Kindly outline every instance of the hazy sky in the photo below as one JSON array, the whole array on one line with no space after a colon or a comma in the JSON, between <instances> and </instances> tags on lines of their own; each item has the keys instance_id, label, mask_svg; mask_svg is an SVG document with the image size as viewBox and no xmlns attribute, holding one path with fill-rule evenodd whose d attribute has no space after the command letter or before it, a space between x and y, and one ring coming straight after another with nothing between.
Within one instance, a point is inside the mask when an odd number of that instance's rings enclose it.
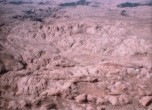
<instances>
[{"instance_id":1,"label":"hazy sky","mask_svg":"<svg viewBox=\"0 0 152 110\"><path fill-rule=\"evenodd\" d=\"M136 3L141 2L151 1L152 3L152 0L85 0L88 1L93 1L100 2L106 4L116 4L126 2L138 2ZM51 2L52 1L58 3L71 2L75 2L80 0L6 0L9 1L18 1L31 2L47 2L47 1ZM4 1L2 0L0 0L0 1Z\"/></svg>"}]
</instances>

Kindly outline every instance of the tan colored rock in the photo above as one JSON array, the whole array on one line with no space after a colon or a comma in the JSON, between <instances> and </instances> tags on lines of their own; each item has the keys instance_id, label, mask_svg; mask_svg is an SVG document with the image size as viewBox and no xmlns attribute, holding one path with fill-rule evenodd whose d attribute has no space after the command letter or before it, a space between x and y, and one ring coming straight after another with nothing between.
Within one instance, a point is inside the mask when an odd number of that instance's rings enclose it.
<instances>
[{"instance_id":1,"label":"tan colored rock","mask_svg":"<svg viewBox=\"0 0 152 110\"><path fill-rule=\"evenodd\" d=\"M152 91L150 90L146 90L145 92L147 96L152 96Z\"/></svg>"},{"instance_id":2,"label":"tan colored rock","mask_svg":"<svg viewBox=\"0 0 152 110\"><path fill-rule=\"evenodd\" d=\"M77 25L73 26L72 31L74 33L78 33L79 31L79 27L80 26Z\"/></svg>"},{"instance_id":3,"label":"tan colored rock","mask_svg":"<svg viewBox=\"0 0 152 110\"><path fill-rule=\"evenodd\" d=\"M30 107L31 105L30 101L28 100L21 100L19 103L21 107L21 108Z\"/></svg>"},{"instance_id":4,"label":"tan colored rock","mask_svg":"<svg viewBox=\"0 0 152 110\"><path fill-rule=\"evenodd\" d=\"M151 104L152 98L152 96L144 96L146 97L142 97L139 101L139 103L143 105L144 107L148 105L150 102Z\"/></svg>"},{"instance_id":5,"label":"tan colored rock","mask_svg":"<svg viewBox=\"0 0 152 110\"><path fill-rule=\"evenodd\" d=\"M39 97L37 98L32 100L32 105L36 106L40 106L41 104L42 99Z\"/></svg>"},{"instance_id":6,"label":"tan colored rock","mask_svg":"<svg viewBox=\"0 0 152 110\"><path fill-rule=\"evenodd\" d=\"M18 106L17 102L13 100L14 101L10 101L8 104L8 109L15 110L19 107Z\"/></svg>"},{"instance_id":7,"label":"tan colored rock","mask_svg":"<svg viewBox=\"0 0 152 110\"><path fill-rule=\"evenodd\" d=\"M130 103L130 100L128 96L126 95L120 95L118 98L120 104L122 105Z\"/></svg>"},{"instance_id":8,"label":"tan colored rock","mask_svg":"<svg viewBox=\"0 0 152 110\"><path fill-rule=\"evenodd\" d=\"M149 73L147 73L145 77L147 79L148 79L152 78L152 75Z\"/></svg>"},{"instance_id":9,"label":"tan colored rock","mask_svg":"<svg viewBox=\"0 0 152 110\"><path fill-rule=\"evenodd\" d=\"M98 78L87 77L89 78L85 79L89 82L94 83L94 82L98 82Z\"/></svg>"},{"instance_id":10,"label":"tan colored rock","mask_svg":"<svg viewBox=\"0 0 152 110\"><path fill-rule=\"evenodd\" d=\"M96 101L96 97L91 95L87 95L87 101L91 102L95 102Z\"/></svg>"},{"instance_id":11,"label":"tan colored rock","mask_svg":"<svg viewBox=\"0 0 152 110\"><path fill-rule=\"evenodd\" d=\"M146 94L144 90L140 89L138 89L138 95L141 96L145 96Z\"/></svg>"},{"instance_id":12,"label":"tan colored rock","mask_svg":"<svg viewBox=\"0 0 152 110\"><path fill-rule=\"evenodd\" d=\"M152 104L150 104L147 110L152 110Z\"/></svg>"},{"instance_id":13,"label":"tan colored rock","mask_svg":"<svg viewBox=\"0 0 152 110\"><path fill-rule=\"evenodd\" d=\"M112 91L108 94L111 95L120 95L121 93L122 92L117 89L113 88L112 87L110 91Z\"/></svg>"},{"instance_id":14,"label":"tan colored rock","mask_svg":"<svg viewBox=\"0 0 152 110\"><path fill-rule=\"evenodd\" d=\"M112 105L118 105L119 104L119 100L118 100L117 96L110 96L109 95L108 100Z\"/></svg>"},{"instance_id":15,"label":"tan colored rock","mask_svg":"<svg viewBox=\"0 0 152 110\"><path fill-rule=\"evenodd\" d=\"M96 27L90 27L86 29L86 32L89 34L96 34L96 31L97 33Z\"/></svg>"},{"instance_id":16,"label":"tan colored rock","mask_svg":"<svg viewBox=\"0 0 152 110\"><path fill-rule=\"evenodd\" d=\"M88 105L86 108L86 110L94 110L94 107L92 105Z\"/></svg>"},{"instance_id":17,"label":"tan colored rock","mask_svg":"<svg viewBox=\"0 0 152 110\"><path fill-rule=\"evenodd\" d=\"M57 107L55 103L49 103L51 104L46 104L41 106L40 110L56 110Z\"/></svg>"},{"instance_id":18,"label":"tan colored rock","mask_svg":"<svg viewBox=\"0 0 152 110\"><path fill-rule=\"evenodd\" d=\"M105 100L99 97L98 97L96 101L96 104L99 105L103 105L105 102Z\"/></svg>"},{"instance_id":19,"label":"tan colored rock","mask_svg":"<svg viewBox=\"0 0 152 110\"><path fill-rule=\"evenodd\" d=\"M127 68L127 72L128 74L132 74L136 73L135 69L133 68Z\"/></svg>"},{"instance_id":20,"label":"tan colored rock","mask_svg":"<svg viewBox=\"0 0 152 110\"><path fill-rule=\"evenodd\" d=\"M59 89L51 89L47 91L47 95L50 96L57 96L61 94L59 93L61 93Z\"/></svg>"},{"instance_id":21,"label":"tan colored rock","mask_svg":"<svg viewBox=\"0 0 152 110\"><path fill-rule=\"evenodd\" d=\"M103 106L99 106L98 105L97 110L105 110L105 107Z\"/></svg>"},{"instance_id":22,"label":"tan colored rock","mask_svg":"<svg viewBox=\"0 0 152 110\"><path fill-rule=\"evenodd\" d=\"M82 95L78 95L75 99L76 99L76 102L80 103L84 103L87 99L87 95L85 94L80 94Z\"/></svg>"},{"instance_id":23,"label":"tan colored rock","mask_svg":"<svg viewBox=\"0 0 152 110\"><path fill-rule=\"evenodd\" d=\"M143 68L143 70L142 68L140 73L143 75L145 75L149 73L147 69Z\"/></svg>"},{"instance_id":24,"label":"tan colored rock","mask_svg":"<svg viewBox=\"0 0 152 110\"><path fill-rule=\"evenodd\" d=\"M116 88L120 87L122 83L119 81L114 84L114 85Z\"/></svg>"}]
</instances>

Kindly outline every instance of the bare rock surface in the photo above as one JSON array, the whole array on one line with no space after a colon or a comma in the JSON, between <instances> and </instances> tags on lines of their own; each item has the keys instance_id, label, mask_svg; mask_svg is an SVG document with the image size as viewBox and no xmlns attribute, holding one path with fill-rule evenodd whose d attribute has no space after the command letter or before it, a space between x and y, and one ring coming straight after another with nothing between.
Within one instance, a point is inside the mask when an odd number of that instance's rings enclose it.
<instances>
[{"instance_id":1,"label":"bare rock surface","mask_svg":"<svg viewBox=\"0 0 152 110\"><path fill-rule=\"evenodd\" d=\"M152 98L152 96L144 96L146 97L142 97L139 101L143 106L147 106L150 102L151 104Z\"/></svg>"},{"instance_id":2,"label":"bare rock surface","mask_svg":"<svg viewBox=\"0 0 152 110\"><path fill-rule=\"evenodd\" d=\"M27 1L23 0L18 1L6 0L0 0L0 110L151 110L152 100L152 34L151 29L152 25L150 0L134 0L135 4L130 0L105 0L87 0L89 1L77 0L58 0L54 1L48 0L40 1L42 0L31 0ZM132 6L121 8L127 2ZM121 15L122 11L126 13L128 16Z\"/></svg>"}]
</instances>

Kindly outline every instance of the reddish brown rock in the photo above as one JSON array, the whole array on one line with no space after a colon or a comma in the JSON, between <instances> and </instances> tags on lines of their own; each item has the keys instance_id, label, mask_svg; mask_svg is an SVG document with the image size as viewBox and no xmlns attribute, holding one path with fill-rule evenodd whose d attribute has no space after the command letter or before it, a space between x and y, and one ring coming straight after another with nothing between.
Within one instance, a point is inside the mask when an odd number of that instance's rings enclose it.
<instances>
[{"instance_id":1,"label":"reddish brown rock","mask_svg":"<svg viewBox=\"0 0 152 110\"><path fill-rule=\"evenodd\" d=\"M152 96L144 96L146 97L142 97L139 101L139 103L141 103L144 107L151 103L152 99Z\"/></svg>"}]
</instances>

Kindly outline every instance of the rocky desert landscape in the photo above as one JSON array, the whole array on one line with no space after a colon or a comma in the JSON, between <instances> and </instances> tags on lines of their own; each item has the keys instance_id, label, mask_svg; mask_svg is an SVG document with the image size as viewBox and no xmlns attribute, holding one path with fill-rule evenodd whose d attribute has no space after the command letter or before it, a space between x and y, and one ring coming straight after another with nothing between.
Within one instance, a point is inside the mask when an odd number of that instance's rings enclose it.
<instances>
[{"instance_id":1,"label":"rocky desert landscape","mask_svg":"<svg viewBox=\"0 0 152 110\"><path fill-rule=\"evenodd\" d=\"M0 110L152 110L152 0L0 0Z\"/></svg>"}]
</instances>

